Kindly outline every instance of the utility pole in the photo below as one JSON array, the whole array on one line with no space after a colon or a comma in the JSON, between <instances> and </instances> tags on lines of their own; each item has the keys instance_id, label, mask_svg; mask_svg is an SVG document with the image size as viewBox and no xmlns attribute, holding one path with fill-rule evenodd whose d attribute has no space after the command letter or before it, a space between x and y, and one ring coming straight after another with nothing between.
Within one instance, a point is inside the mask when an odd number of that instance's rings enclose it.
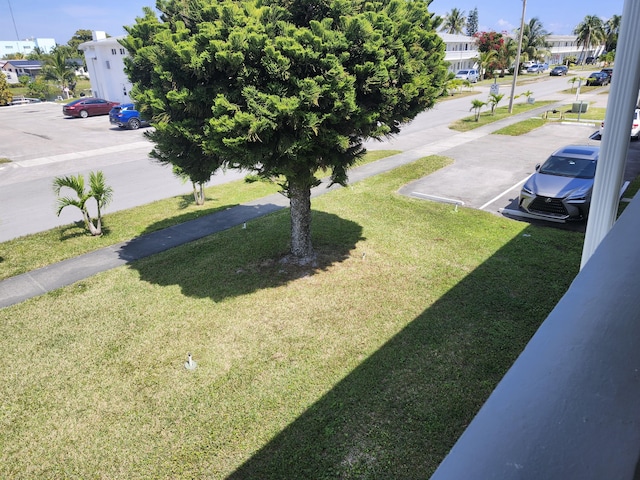
<instances>
[{"instance_id":1,"label":"utility pole","mask_svg":"<svg viewBox=\"0 0 640 480\"><path fill-rule=\"evenodd\" d=\"M515 66L513 74L513 78L510 98L509 105L509 114L511 114L513 109L513 103L516 84L519 67L521 50L522 46L523 37L523 33L525 18L526 4L526 0L522 0L523 4L521 22L519 36L518 47L516 55Z\"/></svg>"}]
</instances>

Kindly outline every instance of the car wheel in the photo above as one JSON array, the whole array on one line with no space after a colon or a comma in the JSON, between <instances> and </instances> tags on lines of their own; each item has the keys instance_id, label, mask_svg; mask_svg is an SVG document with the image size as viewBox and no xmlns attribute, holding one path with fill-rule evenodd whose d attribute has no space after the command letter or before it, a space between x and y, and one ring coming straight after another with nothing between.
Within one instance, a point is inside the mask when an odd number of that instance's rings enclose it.
<instances>
[{"instance_id":1,"label":"car wheel","mask_svg":"<svg viewBox=\"0 0 640 480\"><path fill-rule=\"evenodd\" d=\"M86 110L81 110L80 113L80 117L82 118L86 118L90 115L89 114Z\"/></svg>"},{"instance_id":2,"label":"car wheel","mask_svg":"<svg viewBox=\"0 0 640 480\"><path fill-rule=\"evenodd\" d=\"M133 118L129 120L129 124L128 125L130 129L135 130L139 129L141 125L141 124L140 120L136 118Z\"/></svg>"}]
</instances>

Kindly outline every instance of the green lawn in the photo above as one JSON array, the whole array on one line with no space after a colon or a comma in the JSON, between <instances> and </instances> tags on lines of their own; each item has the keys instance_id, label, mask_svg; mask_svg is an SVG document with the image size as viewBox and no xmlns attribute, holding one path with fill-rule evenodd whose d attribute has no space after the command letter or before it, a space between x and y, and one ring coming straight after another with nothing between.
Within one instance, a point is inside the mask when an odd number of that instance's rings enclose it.
<instances>
[{"instance_id":1,"label":"green lawn","mask_svg":"<svg viewBox=\"0 0 640 480\"><path fill-rule=\"evenodd\" d=\"M493 115L488 106L483 107L477 122L474 114L456 121L448 127L454 130L464 132L495 122L514 115L532 110L551 103L550 101L541 101L534 104L522 103L513 103L512 113L509 113L508 106L497 106ZM471 110L471 101L469 104ZM505 102L508 103L508 98Z\"/></svg>"},{"instance_id":2,"label":"green lawn","mask_svg":"<svg viewBox=\"0 0 640 480\"><path fill-rule=\"evenodd\" d=\"M447 157L430 157L313 199L313 241L321 262L316 269L296 268L277 261L288 250L289 222L286 209L251 222L246 229L235 228L120 268L105 272L59 290L0 311L0 350L4 358L0 371L0 478L84 478L135 479L161 478L262 479L391 479L428 478L578 272L583 235L554 228L540 228L479 211L404 197L394 193L403 185L449 164ZM190 351L199 368L188 372L183 366ZM49 249L74 240L74 236L56 239Z\"/></svg>"},{"instance_id":3,"label":"green lawn","mask_svg":"<svg viewBox=\"0 0 640 480\"><path fill-rule=\"evenodd\" d=\"M133 238L181 223L275 193L280 189L275 183L259 181L249 183L241 180L207 188L205 206L195 206L192 194L165 199L132 209L106 214L103 221L103 236L93 237L88 234L81 221L77 223L59 227L40 233L17 238L0 244L0 280L13 276L82 254L129 240ZM357 161L356 166L365 164L401 152L393 150L370 151L361 159ZM77 210L78 219L81 220L81 211ZM319 176L327 175L327 172L319 172ZM51 214L55 214L52 207Z\"/></svg>"}]
</instances>

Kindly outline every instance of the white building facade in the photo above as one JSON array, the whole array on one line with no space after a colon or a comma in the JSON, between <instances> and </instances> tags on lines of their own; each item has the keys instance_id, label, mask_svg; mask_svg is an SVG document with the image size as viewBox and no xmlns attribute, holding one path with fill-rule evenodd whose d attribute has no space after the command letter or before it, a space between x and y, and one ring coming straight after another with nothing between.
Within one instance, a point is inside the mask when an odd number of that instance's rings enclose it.
<instances>
[{"instance_id":1,"label":"white building facade","mask_svg":"<svg viewBox=\"0 0 640 480\"><path fill-rule=\"evenodd\" d=\"M99 31L94 31L92 41L80 44L78 48L84 52L87 68L89 74L93 96L121 103L127 103L131 101L129 94L132 87L124 71L124 58L128 56L128 52L118 41L121 37L107 37L105 32Z\"/></svg>"},{"instance_id":2,"label":"white building facade","mask_svg":"<svg viewBox=\"0 0 640 480\"><path fill-rule=\"evenodd\" d=\"M477 58L479 54L475 38L470 36L442 33L438 33L445 43L445 61L449 63L449 70L454 73L462 69L478 68Z\"/></svg>"},{"instance_id":3,"label":"white building facade","mask_svg":"<svg viewBox=\"0 0 640 480\"><path fill-rule=\"evenodd\" d=\"M55 39L51 38L34 38L34 39L10 41L0 41L0 58L3 58L8 55L23 54L25 57L36 50L36 48L40 49L43 53L50 53L55 48L56 44Z\"/></svg>"}]
</instances>

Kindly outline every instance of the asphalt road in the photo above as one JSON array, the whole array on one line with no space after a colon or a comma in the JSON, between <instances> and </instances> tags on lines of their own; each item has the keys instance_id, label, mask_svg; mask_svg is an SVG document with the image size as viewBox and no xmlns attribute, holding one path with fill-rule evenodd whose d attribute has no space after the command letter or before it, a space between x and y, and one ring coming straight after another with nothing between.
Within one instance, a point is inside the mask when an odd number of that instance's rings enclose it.
<instances>
[{"instance_id":1,"label":"asphalt road","mask_svg":"<svg viewBox=\"0 0 640 480\"><path fill-rule=\"evenodd\" d=\"M55 198L51 186L53 177L102 170L114 192L114 199L107 209L107 213L140 205L171 196L190 193L192 186L183 183L172 174L169 167L160 165L147 156L152 146L144 137L144 129L133 131L119 129L110 125L106 116L92 117L85 119L63 117L59 104L45 103L0 108L0 143L3 157L10 159L10 163L0 164L0 242L80 220L79 211L66 208L58 218L55 214ZM550 152L553 146L575 142L584 143L596 127L564 126L547 131L547 127L520 137L472 135L474 141L460 141L466 135L448 129L448 125L457 119L470 115L471 98L487 98L489 87L475 87L478 96L440 102L431 110L421 114L395 137L382 141L368 141L367 149L397 149L406 152L428 151L437 147L438 153L455 158L456 164L409 187L408 194L426 198L430 195L454 199L471 207L497 211L510 205L507 197L516 195L509 190L504 198L496 196L524 179ZM568 87L567 78L542 75L533 82L516 88L516 95L529 90L537 100L567 100L567 95L556 93ZM244 177L244 172L229 171L215 175L209 183L216 184ZM505 94L503 105L508 103L510 84L500 84L500 92ZM593 95L593 99L606 103L606 95Z\"/></svg>"},{"instance_id":2,"label":"asphalt road","mask_svg":"<svg viewBox=\"0 0 640 480\"><path fill-rule=\"evenodd\" d=\"M53 178L57 176L82 174L86 176L90 171L103 170L109 184L114 190L113 202L107 207L106 213L129 208L172 196L191 193L191 185L184 183L173 175L170 167L160 165L148 156L152 146L143 136L145 129L134 131L120 129L109 124L108 117L70 118L62 116L61 106L53 102L0 108L0 143L2 150L0 157L8 158L12 162L0 164L0 242L82 220L77 209L66 208L58 218L55 213L56 198L52 189ZM244 173L235 170L215 175L208 184L216 184L244 177Z\"/></svg>"}]
</instances>

